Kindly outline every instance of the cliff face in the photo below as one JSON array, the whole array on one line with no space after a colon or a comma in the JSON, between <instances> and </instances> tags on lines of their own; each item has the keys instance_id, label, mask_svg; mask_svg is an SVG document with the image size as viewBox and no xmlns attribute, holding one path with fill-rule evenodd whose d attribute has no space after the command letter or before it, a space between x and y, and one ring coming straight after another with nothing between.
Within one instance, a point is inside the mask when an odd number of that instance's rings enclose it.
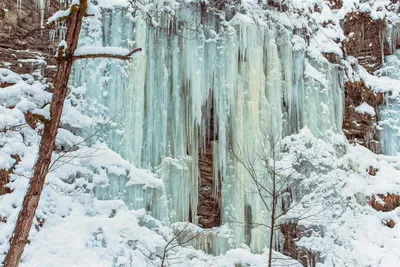
<instances>
[{"instance_id":1,"label":"cliff face","mask_svg":"<svg viewBox=\"0 0 400 267\"><path fill-rule=\"evenodd\" d=\"M345 110L343 126L344 134L350 143L356 142L366 147L376 153L380 153L381 150L378 139L378 134L376 129L377 117L370 114L356 112L356 107L360 106L361 104L366 103L375 109L375 114L378 114L378 106L384 102L383 94L374 94L370 89L366 87L363 81L359 81L357 82L345 82Z\"/></svg>"},{"instance_id":2,"label":"cliff face","mask_svg":"<svg viewBox=\"0 0 400 267\"><path fill-rule=\"evenodd\" d=\"M374 20L369 13L363 12L354 12L349 14L344 18L343 27L344 33L348 38L343 42L343 48L346 56L348 55L356 57L359 64L365 68L371 73L382 67L383 58L385 53L385 20L380 19Z\"/></svg>"},{"instance_id":3,"label":"cliff face","mask_svg":"<svg viewBox=\"0 0 400 267\"><path fill-rule=\"evenodd\" d=\"M387 212L392 211L398 207L400 207L400 197L399 195L391 194L385 195L379 194L375 196L374 196L369 199L369 203L375 210L380 211Z\"/></svg>"},{"instance_id":4,"label":"cliff face","mask_svg":"<svg viewBox=\"0 0 400 267\"><path fill-rule=\"evenodd\" d=\"M284 255L286 255L301 262L304 267L315 267L317 263L321 259L319 259L318 255L308 250L297 246L295 242L299 241L304 234L304 228L298 227L296 223L288 223L280 225L280 230L285 238L282 251Z\"/></svg>"},{"instance_id":5,"label":"cliff face","mask_svg":"<svg viewBox=\"0 0 400 267\"><path fill-rule=\"evenodd\" d=\"M0 47L16 50L30 50L39 51L43 53L48 53L52 52L53 45L50 36L51 30L42 28L41 15L41 10L44 9L44 21L62 7L59 3L59 1L49 1L49 5L46 4L46 7L41 7L36 4L39 1L30 0L22 1L20 9L17 5L17 1L11 0L5 0L0 3Z\"/></svg>"},{"instance_id":6,"label":"cliff face","mask_svg":"<svg viewBox=\"0 0 400 267\"><path fill-rule=\"evenodd\" d=\"M11 0L5 0L0 3L0 67L5 67L20 74L31 73L39 69L43 77L48 77L51 83L55 70L54 49L58 44L58 38L54 34L58 34L55 29L46 29L41 27L41 16L40 12L41 8L32 0L22 1L22 6L18 9L17 1ZM50 1L48 6L44 9L44 19L48 18L53 13L61 8L59 1ZM53 36L57 38L50 38Z\"/></svg>"},{"instance_id":7,"label":"cliff face","mask_svg":"<svg viewBox=\"0 0 400 267\"><path fill-rule=\"evenodd\" d=\"M343 131L350 143L356 142L366 147L376 153L380 153L381 151L375 126L376 126L378 114L378 106L382 104L384 99L382 94L375 94L361 81L354 82L350 81L345 83L345 111L343 125ZM355 57L360 65L364 67L368 72L372 73L382 67L383 59L385 52L387 53L389 49L384 36L386 23L383 19L374 20L369 13L363 12L352 12L347 15L342 23L343 31L347 38L342 42L344 55ZM354 109L365 102L373 108L376 115L364 114L358 112Z\"/></svg>"}]
</instances>

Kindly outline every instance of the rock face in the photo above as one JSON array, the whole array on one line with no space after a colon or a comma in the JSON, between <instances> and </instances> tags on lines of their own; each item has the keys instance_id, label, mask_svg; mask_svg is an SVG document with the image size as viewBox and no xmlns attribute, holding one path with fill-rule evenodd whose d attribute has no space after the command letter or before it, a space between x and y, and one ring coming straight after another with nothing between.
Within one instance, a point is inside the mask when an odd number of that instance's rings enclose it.
<instances>
[{"instance_id":1,"label":"rock face","mask_svg":"<svg viewBox=\"0 0 400 267\"><path fill-rule=\"evenodd\" d=\"M211 101L211 107L209 111L211 115L208 124L207 130L208 134L204 146L199 149L199 166L200 178L198 206L197 213L199 220L199 224L204 228L211 228L221 225L221 212L220 208L221 200L221 184L220 179L216 179L214 169L216 166L212 163L214 162L213 147L217 140L217 136L214 130L213 109L213 101Z\"/></svg>"},{"instance_id":2,"label":"rock face","mask_svg":"<svg viewBox=\"0 0 400 267\"><path fill-rule=\"evenodd\" d=\"M392 194L382 195L384 194L379 194L368 198L368 202L371 207L378 211L385 212L390 212L394 210L399 207L400 207L400 195ZM396 224L392 219L386 219L382 220L382 224L383 224L390 228L394 228Z\"/></svg>"},{"instance_id":3,"label":"rock face","mask_svg":"<svg viewBox=\"0 0 400 267\"><path fill-rule=\"evenodd\" d=\"M10 182L9 177L11 176L9 175L13 173L15 167L20 161L21 160L19 155L14 155L10 156L15 160L15 162L13 166L7 170L5 169L0 169L0 196L6 194L10 193L11 191L6 185Z\"/></svg>"},{"instance_id":4,"label":"rock face","mask_svg":"<svg viewBox=\"0 0 400 267\"><path fill-rule=\"evenodd\" d=\"M356 112L356 108L362 104L365 103L374 108L376 114L378 114L378 106L383 103L384 99L383 94L379 94L375 95L370 89L366 87L364 83L362 81L358 82L345 82L345 113L343 125L343 130L350 143L356 142L366 147L376 153L380 153L381 150L379 142L378 135L375 125L377 120L377 116L373 116L369 114Z\"/></svg>"},{"instance_id":5,"label":"rock face","mask_svg":"<svg viewBox=\"0 0 400 267\"><path fill-rule=\"evenodd\" d=\"M42 77L46 77L48 82L52 83L54 75L56 71L56 62L52 55L40 52L34 51L19 50L15 50L8 48L4 48L0 47L0 68L7 68L19 74L35 74L35 72L39 72ZM1 85L0 83L0 87L4 87L8 85Z\"/></svg>"},{"instance_id":6,"label":"rock face","mask_svg":"<svg viewBox=\"0 0 400 267\"><path fill-rule=\"evenodd\" d=\"M376 196L372 196L368 201L372 208L373 208L378 211L388 212L393 210L400 206L400 196L398 195L392 194L384 195L380 194Z\"/></svg>"},{"instance_id":7,"label":"rock face","mask_svg":"<svg viewBox=\"0 0 400 267\"><path fill-rule=\"evenodd\" d=\"M43 77L49 77L48 82L52 82L52 78L55 72L55 60L53 56L58 43L58 38L51 39L50 35L56 33L57 29L42 29L41 24L40 11L36 0L26 0L22 1L22 6L18 9L17 1L11 0L5 0L0 3L0 67L6 67L19 74L32 73L36 70L40 70ZM50 1L44 12L45 19L61 8L58 1Z\"/></svg>"},{"instance_id":8,"label":"rock face","mask_svg":"<svg viewBox=\"0 0 400 267\"><path fill-rule=\"evenodd\" d=\"M304 230L298 227L296 223L289 223L280 225L280 230L284 237L283 251L282 249L283 254L288 256L301 262L304 267L315 267L317 262L319 258L317 255L310 251L300 248L296 244L296 242L299 241L304 234Z\"/></svg>"},{"instance_id":9,"label":"rock face","mask_svg":"<svg viewBox=\"0 0 400 267\"><path fill-rule=\"evenodd\" d=\"M350 143L356 142L366 147L376 153L381 153L378 134L375 127L379 116L378 106L383 104L384 98L383 94L374 94L370 89L366 87L363 81L359 81L353 82L349 81L345 83L345 114L343 124L343 130ZM386 24L385 20L373 20L368 12L354 12L348 14L343 21L343 28L344 32L347 37L343 44L343 51L345 56L354 56L358 61L358 63L371 73L382 67L382 61L384 56L389 53L388 45L385 38ZM365 103L374 109L375 115L357 112L355 108Z\"/></svg>"},{"instance_id":10,"label":"rock face","mask_svg":"<svg viewBox=\"0 0 400 267\"><path fill-rule=\"evenodd\" d=\"M9 188L5 186L10 182L9 177L10 173L9 171L4 169L0 169L0 196L6 194L10 193L11 192Z\"/></svg>"},{"instance_id":11,"label":"rock face","mask_svg":"<svg viewBox=\"0 0 400 267\"><path fill-rule=\"evenodd\" d=\"M35 0L23 0L20 9L17 5L17 1L13 0L3 0L0 4L0 47L9 48L16 50L24 50L28 49L45 53L51 53L54 45L50 39L51 29L42 29L40 12L40 8ZM61 8L59 1L47 1L50 3L44 9L44 16L45 20Z\"/></svg>"},{"instance_id":12,"label":"rock face","mask_svg":"<svg viewBox=\"0 0 400 267\"><path fill-rule=\"evenodd\" d=\"M368 12L354 12L348 14L345 18L343 25L344 34L348 37L343 43L343 48L345 56L354 56L358 61L360 65L364 67L368 71L372 73L382 67L382 61L386 51L388 51L386 42L385 41L385 28L386 24L384 20L373 20Z\"/></svg>"},{"instance_id":13,"label":"rock face","mask_svg":"<svg viewBox=\"0 0 400 267\"><path fill-rule=\"evenodd\" d=\"M331 5L330 4L331 9L338 9L342 8L343 4L342 0L331 0L329 1Z\"/></svg>"}]
</instances>

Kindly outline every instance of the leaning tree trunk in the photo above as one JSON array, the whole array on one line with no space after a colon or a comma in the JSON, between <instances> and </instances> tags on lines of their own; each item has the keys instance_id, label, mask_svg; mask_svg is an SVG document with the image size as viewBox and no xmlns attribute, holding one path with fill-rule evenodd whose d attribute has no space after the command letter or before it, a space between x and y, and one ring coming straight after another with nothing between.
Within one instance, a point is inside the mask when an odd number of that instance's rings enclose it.
<instances>
[{"instance_id":1,"label":"leaning tree trunk","mask_svg":"<svg viewBox=\"0 0 400 267\"><path fill-rule=\"evenodd\" d=\"M42 137L40 145L38 158L34 170L26 195L24 199L22 209L19 214L13 234L10 240L10 247L3 263L4 267L18 267L25 245L28 240L29 234L38 204L50 163L53 151L64 104L67 93L67 86L73 63L73 55L77 46L83 18L85 16L87 8L87 0L80 0L80 5L70 9L71 13L67 19L68 28L66 37L67 47L65 51L65 56L59 54L59 60L58 67L54 83L54 87L52 99L50 106L50 120L45 123Z\"/></svg>"}]
</instances>

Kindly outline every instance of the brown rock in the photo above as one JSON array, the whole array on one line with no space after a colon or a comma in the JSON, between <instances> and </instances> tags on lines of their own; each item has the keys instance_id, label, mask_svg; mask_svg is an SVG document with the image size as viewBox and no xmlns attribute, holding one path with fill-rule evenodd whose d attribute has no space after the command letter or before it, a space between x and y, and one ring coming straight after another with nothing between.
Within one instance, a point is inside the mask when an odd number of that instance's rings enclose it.
<instances>
[{"instance_id":1,"label":"brown rock","mask_svg":"<svg viewBox=\"0 0 400 267\"><path fill-rule=\"evenodd\" d=\"M319 258L317 254L311 251L306 250L302 248L297 247L296 242L300 240L303 235L304 231L299 228L296 223L289 223L285 224L280 224L280 230L284 237L284 241L282 253L292 258L301 262L303 266L308 267L315 267L317 262Z\"/></svg>"},{"instance_id":2,"label":"brown rock","mask_svg":"<svg viewBox=\"0 0 400 267\"><path fill-rule=\"evenodd\" d=\"M6 194L10 193L12 191L5 185L9 183L9 177L10 173L9 170L1 169L0 170L0 196Z\"/></svg>"},{"instance_id":3,"label":"brown rock","mask_svg":"<svg viewBox=\"0 0 400 267\"><path fill-rule=\"evenodd\" d=\"M378 171L378 169L373 167L374 166L369 166L368 173L369 175L374 176L375 176Z\"/></svg>"},{"instance_id":4,"label":"brown rock","mask_svg":"<svg viewBox=\"0 0 400 267\"><path fill-rule=\"evenodd\" d=\"M353 56L358 59L359 64L366 68L371 73L372 73L382 67L382 58L383 54L388 52L389 50L384 37L386 22L385 20L375 20L371 18L370 13L366 12L352 12L347 15L344 20L343 27L344 32L347 38L343 43L343 48L345 56Z\"/></svg>"},{"instance_id":5,"label":"brown rock","mask_svg":"<svg viewBox=\"0 0 400 267\"><path fill-rule=\"evenodd\" d=\"M343 4L342 0L329 0L331 9L338 9L342 8Z\"/></svg>"},{"instance_id":6,"label":"brown rock","mask_svg":"<svg viewBox=\"0 0 400 267\"><path fill-rule=\"evenodd\" d=\"M377 120L376 116L372 116L368 114L362 114L357 112L355 108L365 102L374 108L377 115L379 111L378 106L384 102L384 97L382 93L376 94L366 87L363 81L357 82L345 82L345 114L343 124L343 131L350 143L356 142L366 147L376 153L380 153L380 147L378 135L375 126Z\"/></svg>"},{"instance_id":7,"label":"brown rock","mask_svg":"<svg viewBox=\"0 0 400 267\"><path fill-rule=\"evenodd\" d=\"M336 54L332 53L324 53L322 54L326 57L324 58L327 58L329 62L335 64L339 64L341 61L340 57Z\"/></svg>"},{"instance_id":8,"label":"brown rock","mask_svg":"<svg viewBox=\"0 0 400 267\"><path fill-rule=\"evenodd\" d=\"M390 194L389 194L385 196L381 194L378 194L378 197L382 200L384 204L381 204L381 202L376 200L375 196L370 197L368 202L372 208L373 208L378 211L388 212L393 210L400 206L400 195Z\"/></svg>"},{"instance_id":9,"label":"brown rock","mask_svg":"<svg viewBox=\"0 0 400 267\"><path fill-rule=\"evenodd\" d=\"M0 41L0 47L5 47L17 50L33 49L37 51L48 53L54 48L54 44L51 43L49 39L49 29L42 29L40 23L40 16L36 0L25 0L21 2L22 4L21 8L17 8L17 1L13 0L3 0L1 4L0 9L3 10L3 14L0 14L0 32L1 36ZM59 1L50 1L50 5L45 10L45 20L61 8L65 8L60 5ZM9 11L4 12L4 8Z\"/></svg>"},{"instance_id":10,"label":"brown rock","mask_svg":"<svg viewBox=\"0 0 400 267\"><path fill-rule=\"evenodd\" d=\"M31 73L36 70L40 70L43 77L53 77L55 73L55 68L50 67L57 64L53 56L56 48L58 44L58 40L50 41L49 34L50 29L42 29L40 23L40 18L39 11L37 7L37 1L33 0L25 0L21 2L22 4L21 9L17 8L17 1L11 0L3 0L0 4L0 36L0 67L5 67L20 74ZM50 6L45 8L45 20L60 8L59 1L50 1ZM33 59L37 61L23 61L27 59ZM0 87L9 86L0 83ZM9 10L6 13L5 9Z\"/></svg>"},{"instance_id":11,"label":"brown rock","mask_svg":"<svg viewBox=\"0 0 400 267\"><path fill-rule=\"evenodd\" d=\"M7 170L3 169L0 169L0 196L6 194L10 193L11 191L6 185L10 182L9 178L10 174L12 174L14 170L16 165L21 161L20 156L15 154L10 156L15 160L15 162L12 167Z\"/></svg>"},{"instance_id":12,"label":"brown rock","mask_svg":"<svg viewBox=\"0 0 400 267\"><path fill-rule=\"evenodd\" d=\"M41 228L42 228L45 222L45 219L37 217L36 216L36 221L35 228L38 232L40 229Z\"/></svg>"},{"instance_id":13,"label":"brown rock","mask_svg":"<svg viewBox=\"0 0 400 267\"><path fill-rule=\"evenodd\" d=\"M390 228L394 228L395 224L393 220L389 220L385 222L386 223L384 224Z\"/></svg>"},{"instance_id":14,"label":"brown rock","mask_svg":"<svg viewBox=\"0 0 400 267\"><path fill-rule=\"evenodd\" d=\"M56 69L54 66L56 62L53 55L47 54L41 52L33 51L29 51L13 50L9 48L4 48L0 47L0 68L7 68L19 74L23 74L32 73L35 71L39 71L43 77L51 79L51 81L55 73ZM0 87L4 88L12 84L7 84L1 83Z\"/></svg>"}]
</instances>

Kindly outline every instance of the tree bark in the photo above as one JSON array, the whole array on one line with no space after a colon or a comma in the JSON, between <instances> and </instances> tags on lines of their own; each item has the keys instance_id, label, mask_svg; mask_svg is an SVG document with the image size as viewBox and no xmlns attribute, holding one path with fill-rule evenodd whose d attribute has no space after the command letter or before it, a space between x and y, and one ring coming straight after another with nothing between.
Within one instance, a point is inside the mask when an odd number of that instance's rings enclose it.
<instances>
[{"instance_id":1,"label":"tree bark","mask_svg":"<svg viewBox=\"0 0 400 267\"><path fill-rule=\"evenodd\" d=\"M132 57L139 53L143 51L143 49L141 48L137 48L124 55L119 55L107 53L93 54L89 54L76 56L76 54L73 58L74 60L83 59L105 58L110 58L124 60L128 60L132 59Z\"/></svg>"},{"instance_id":2,"label":"tree bark","mask_svg":"<svg viewBox=\"0 0 400 267\"><path fill-rule=\"evenodd\" d=\"M273 266L272 265L272 252L274 233L275 225L275 221L276 217L275 217L277 201L276 182L276 161L275 148L273 145L272 150L273 167L272 174L272 199L271 220L270 236L269 245L268 266L269 267Z\"/></svg>"},{"instance_id":3,"label":"tree bark","mask_svg":"<svg viewBox=\"0 0 400 267\"><path fill-rule=\"evenodd\" d=\"M50 120L44 125L44 129L40 145L38 158L34 170L34 174L30 181L26 195L24 199L22 208L17 220L13 235L10 239L10 247L3 263L4 267L18 267L25 245L28 241L29 234L38 204L50 163L53 151L64 104L68 89L68 82L74 60L73 55L77 46L83 18L85 16L87 7L87 0L80 0L80 8L75 12L71 12L67 20L68 26L66 41L68 45L66 49L64 57L59 57L58 67L54 83L54 87L52 99L50 106Z\"/></svg>"}]
</instances>

